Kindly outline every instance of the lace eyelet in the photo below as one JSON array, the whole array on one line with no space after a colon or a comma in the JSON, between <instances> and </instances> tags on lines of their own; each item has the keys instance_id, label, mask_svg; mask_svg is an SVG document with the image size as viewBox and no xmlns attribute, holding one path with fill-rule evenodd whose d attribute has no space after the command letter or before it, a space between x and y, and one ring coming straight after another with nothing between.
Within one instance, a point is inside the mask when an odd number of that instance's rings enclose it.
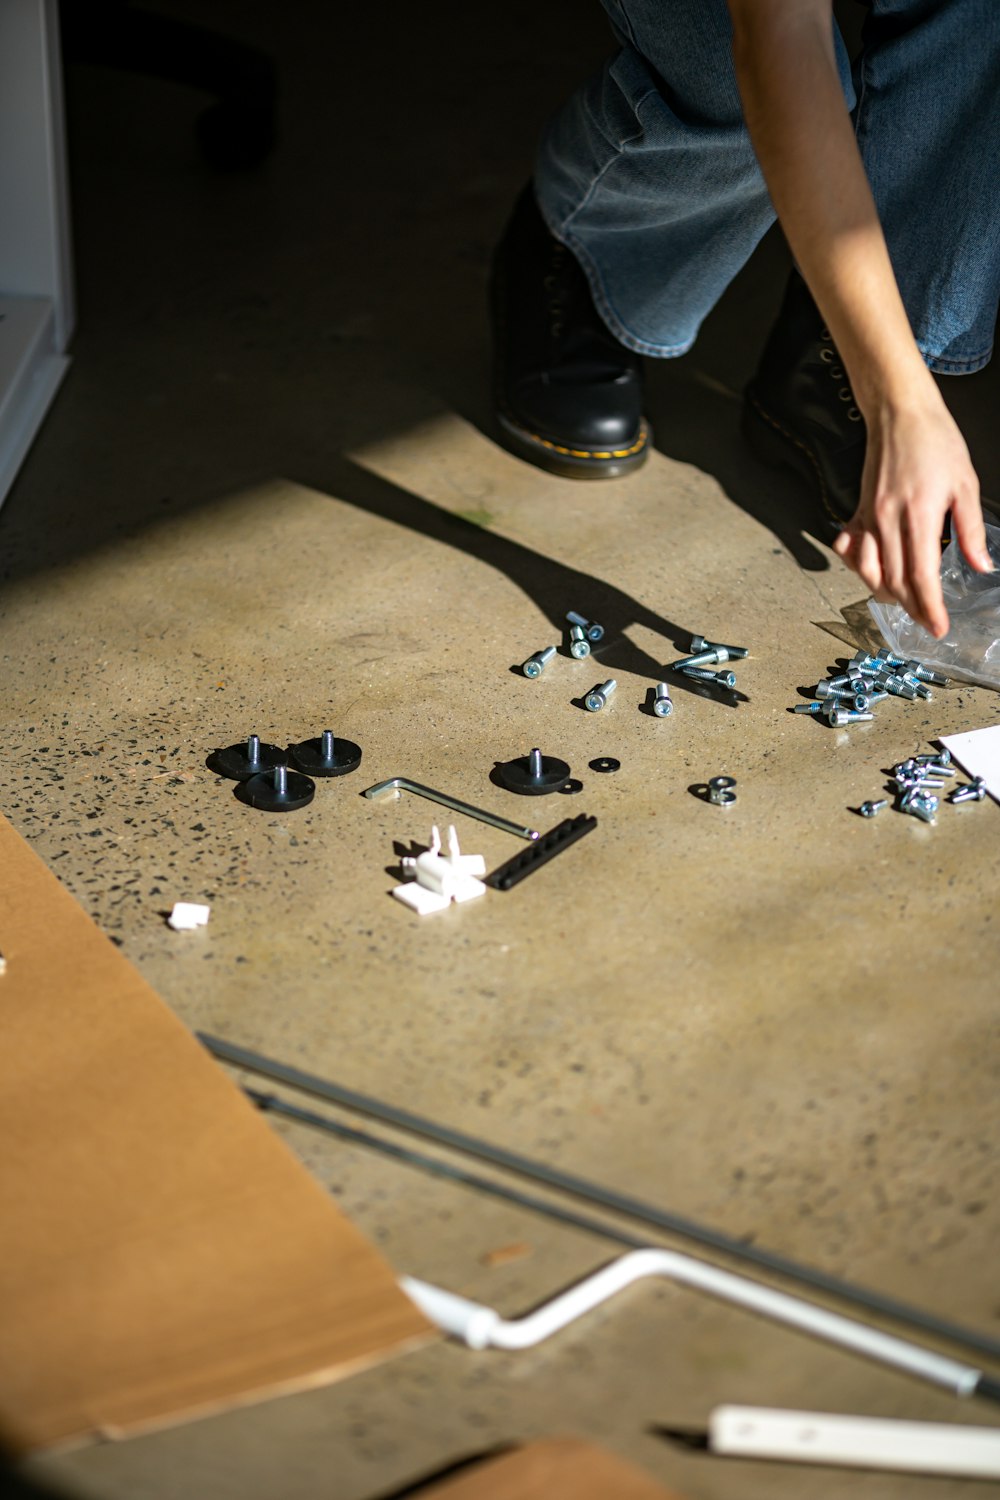
<instances>
[{"instance_id":1,"label":"lace eyelet","mask_svg":"<svg viewBox=\"0 0 1000 1500\"><path fill-rule=\"evenodd\" d=\"M844 376L844 370L839 366L831 366L830 371L831 377L835 379L842 379Z\"/></svg>"},{"instance_id":2,"label":"lace eyelet","mask_svg":"<svg viewBox=\"0 0 1000 1500\"><path fill-rule=\"evenodd\" d=\"M848 419L855 422L861 420L861 414L856 406L851 406L847 413Z\"/></svg>"},{"instance_id":3,"label":"lace eyelet","mask_svg":"<svg viewBox=\"0 0 1000 1500\"><path fill-rule=\"evenodd\" d=\"M853 394L850 387L846 386L841 388L838 393L840 401L853 402Z\"/></svg>"},{"instance_id":4,"label":"lace eyelet","mask_svg":"<svg viewBox=\"0 0 1000 1500\"><path fill-rule=\"evenodd\" d=\"M820 351L820 358L824 363L829 364L834 357L834 351L831 349L824 349Z\"/></svg>"},{"instance_id":5,"label":"lace eyelet","mask_svg":"<svg viewBox=\"0 0 1000 1500\"><path fill-rule=\"evenodd\" d=\"M831 336L829 330L825 327L821 329L820 337L823 342L831 342Z\"/></svg>"}]
</instances>

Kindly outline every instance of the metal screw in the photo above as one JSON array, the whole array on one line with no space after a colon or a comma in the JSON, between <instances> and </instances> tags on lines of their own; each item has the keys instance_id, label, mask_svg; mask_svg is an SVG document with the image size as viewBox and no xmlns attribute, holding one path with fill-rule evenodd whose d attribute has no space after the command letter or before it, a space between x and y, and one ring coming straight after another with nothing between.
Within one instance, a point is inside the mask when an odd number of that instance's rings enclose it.
<instances>
[{"instance_id":1,"label":"metal screw","mask_svg":"<svg viewBox=\"0 0 1000 1500\"><path fill-rule=\"evenodd\" d=\"M842 727L850 723L872 721L874 717L873 713L841 708L837 706L832 706L826 710L826 716L831 727Z\"/></svg>"},{"instance_id":2,"label":"metal screw","mask_svg":"<svg viewBox=\"0 0 1000 1500\"><path fill-rule=\"evenodd\" d=\"M534 653L522 665L522 673L531 680L540 676L548 662L556 652L556 648L553 644Z\"/></svg>"},{"instance_id":3,"label":"metal screw","mask_svg":"<svg viewBox=\"0 0 1000 1500\"><path fill-rule=\"evenodd\" d=\"M745 659L749 654L748 648L730 645L721 646L711 642L700 636L691 636L690 652L698 653L708 650L726 651L727 655L718 659L722 660L734 660Z\"/></svg>"},{"instance_id":4,"label":"metal screw","mask_svg":"<svg viewBox=\"0 0 1000 1500\"><path fill-rule=\"evenodd\" d=\"M724 647L709 647L697 654L680 659L669 664L668 670L679 671L689 667L704 667L721 664L729 659L728 649Z\"/></svg>"},{"instance_id":5,"label":"metal screw","mask_svg":"<svg viewBox=\"0 0 1000 1500\"><path fill-rule=\"evenodd\" d=\"M851 699L856 695L857 689L852 685L837 685L829 680L823 680L818 683L815 690L815 694L818 699L840 700Z\"/></svg>"},{"instance_id":6,"label":"metal screw","mask_svg":"<svg viewBox=\"0 0 1000 1500\"><path fill-rule=\"evenodd\" d=\"M949 678L925 666L920 660L910 659L903 664L908 673L924 682L946 687L949 683Z\"/></svg>"},{"instance_id":7,"label":"metal screw","mask_svg":"<svg viewBox=\"0 0 1000 1500\"><path fill-rule=\"evenodd\" d=\"M890 675L884 678L879 678L880 685L888 692L896 696L900 696L914 700L917 696L917 690L910 684L906 683L904 679L896 675Z\"/></svg>"},{"instance_id":8,"label":"metal screw","mask_svg":"<svg viewBox=\"0 0 1000 1500\"><path fill-rule=\"evenodd\" d=\"M827 712L828 704L815 700L806 704L793 705L793 712L801 714L808 714L813 715L824 714Z\"/></svg>"},{"instance_id":9,"label":"metal screw","mask_svg":"<svg viewBox=\"0 0 1000 1500\"><path fill-rule=\"evenodd\" d=\"M873 818L880 810L888 805L888 799L881 799L874 801L866 801L861 804L859 810L862 816L866 818Z\"/></svg>"},{"instance_id":10,"label":"metal screw","mask_svg":"<svg viewBox=\"0 0 1000 1500\"><path fill-rule=\"evenodd\" d=\"M583 627L579 625L572 625L569 632L570 654L577 659L582 659L590 655L591 648Z\"/></svg>"},{"instance_id":11,"label":"metal screw","mask_svg":"<svg viewBox=\"0 0 1000 1500\"><path fill-rule=\"evenodd\" d=\"M986 794L986 786L985 779L977 776L970 784L957 787L952 790L948 799L953 804L974 800L978 801L983 800Z\"/></svg>"},{"instance_id":12,"label":"metal screw","mask_svg":"<svg viewBox=\"0 0 1000 1500\"><path fill-rule=\"evenodd\" d=\"M944 746L940 751L935 753L918 755L912 758L918 764L931 764L938 768L943 769L951 767L953 772L951 751Z\"/></svg>"},{"instance_id":13,"label":"metal screw","mask_svg":"<svg viewBox=\"0 0 1000 1500\"><path fill-rule=\"evenodd\" d=\"M736 783L734 778L727 776L715 776L708 781L709 801L715 806L729 807L736 801L736 795L733 789Z\"/></svg>"},{"instance_id":14,"label":"metal screw","mask_svg":"<svg viewBox=\"0 0 1000 1500\"><path fill-rule=\"evenodd\" d=\"M713 672L709 670L691 666L685 666L680 669L683 674L693 679L712 683L731 689L736 687L736 675L731 671Z\"/></svg>"},{"instance_id":15,"label":"metal screw","mask_svg":"<svg viewBox=\"0 0 1000 1500\"><path fill-rule=\"evenodd\" d=\"M657 716L664 717L672 713L673 707L669 687L665 681L655 685L654 694L653 711Z\"/></svg>"},{"instance_id":16,"label":"metal screw","mask_svg":"<svg viewBox=\"0 0 1000 1500\"><path fill-rule=\"evenodd\" d=\"M585 707L592 712L598 712L603 710L609 697L614 693L617 687L616 679L610 679L591 690L584 699Z\"/></svg>"},{"instance_id":17,"label":"metal screw","mask_svg":"<svg viewBox=\"0 0 1000 1500\"><path fill-rule=\"evenodd\" d=\"M591 643L598 643L603 637L605 632L603 626L597 622L588 620L578 613L570 611L566 613L565 619L571 624L582 628Z\"/></svg>"}]
</instances>

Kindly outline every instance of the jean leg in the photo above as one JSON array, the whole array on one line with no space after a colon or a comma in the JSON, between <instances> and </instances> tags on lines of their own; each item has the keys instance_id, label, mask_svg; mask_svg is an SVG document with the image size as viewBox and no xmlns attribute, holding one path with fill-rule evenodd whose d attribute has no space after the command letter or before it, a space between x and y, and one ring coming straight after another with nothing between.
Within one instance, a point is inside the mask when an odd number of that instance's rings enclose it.
<instances>
[{"instance_id":1,"label":"jean leg","mask_svg":"<svg viewBox=\"0 0 1000 1500\"><path fill-rule=\"evenodd\" d=\"M586 272L598 310L619 341L640 353L666 357L684 353L692 344L701 323L774 220L774 213L744 122L732 61L731 25L726 0L603 0L620 44L619 52L554 116L541 143L535 171L535 191L550 231L570 248ZM848 58L838 33L838 60L848 102L853 102Z\"/></svg>"},{"instance_id":2,"label":"jean leg","mask_svg":"<svg viewBox=\"0 0 1000 1500\"><path fill-rule=\"evenodd\" d=\"M990 358L1000 292L1000 0L873 0L856 69L858 142L879 211L900 290L921 352L931 368L941 373L966 373L982 367Z\"/></svg>"}]
</instances>

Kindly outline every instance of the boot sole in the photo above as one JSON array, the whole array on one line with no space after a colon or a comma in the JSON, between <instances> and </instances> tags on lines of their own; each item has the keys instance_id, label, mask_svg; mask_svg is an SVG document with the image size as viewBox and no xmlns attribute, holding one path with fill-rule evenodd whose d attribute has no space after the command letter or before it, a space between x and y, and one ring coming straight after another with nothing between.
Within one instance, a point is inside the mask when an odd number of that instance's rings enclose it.
<instances>
[{"instance_id":1,"label":"boot sole","mask_svg":"<svg viewBox=\"0 0 1000 1500\"><path fill-rule=\"evenodd\" d=\"M646 421L642 420L638 435L630 445L619 449L597 450L573 447L555 442L525 428L499 409L496 418L506 447L517 456L550 473L575 480L596 480L618 478L632 473L646 462L652 441L652 433Z\"/></svg>"},{"instance_id":2,"label":"boot sole","mask_svg":"<svg viewBox=\"0 0 1000 1500\"><path fill-rule=\"evenodd\" d=\"M797 438L779 421L768 413L750 392L746 391L741 418L741 432L748 446L757 458L770 467L791 469L804 479L821 503L829 519L840 529L849 517L840 514L831 503L828 490L818 461L807 445Z\"/></svg>"}]
</instances>

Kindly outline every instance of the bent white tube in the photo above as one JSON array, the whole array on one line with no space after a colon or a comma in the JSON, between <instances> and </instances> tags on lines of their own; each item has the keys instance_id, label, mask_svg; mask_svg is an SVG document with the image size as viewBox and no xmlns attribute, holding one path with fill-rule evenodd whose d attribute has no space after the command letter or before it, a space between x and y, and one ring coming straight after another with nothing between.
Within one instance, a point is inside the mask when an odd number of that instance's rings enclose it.
<instances>
[{"instance_id":1,"label":"bent white tube","mask_svg":"<svg viewBox=\"0 0 1000 1500\"><path fill-rule=\"evenodd\" d=\"M711 1413L708 1442L712 1452L847 1466L1000 1479L1000 1430L947 1424L875 1419L810 1412L734 1406L722 1406Z\"/></svg>"},{"instance_id":2,"label":"bent white tube","mask_svg":"<svg viewBox=\"0 0 1000 1500\"><path fill-rule=\"evenodd\" d=\"M525 1317L507 1322L494 1309L410 1277L401 1277L401 1286L431 1321L472 1348L522 1349L539 1343L634 1282L655 1275L689 1286L879 1362L905 1371L964 1397L974 1393L981 1371L792 1296L676 1252L649 1248L626 1254Z\"/></svg>"}]
</instances>

